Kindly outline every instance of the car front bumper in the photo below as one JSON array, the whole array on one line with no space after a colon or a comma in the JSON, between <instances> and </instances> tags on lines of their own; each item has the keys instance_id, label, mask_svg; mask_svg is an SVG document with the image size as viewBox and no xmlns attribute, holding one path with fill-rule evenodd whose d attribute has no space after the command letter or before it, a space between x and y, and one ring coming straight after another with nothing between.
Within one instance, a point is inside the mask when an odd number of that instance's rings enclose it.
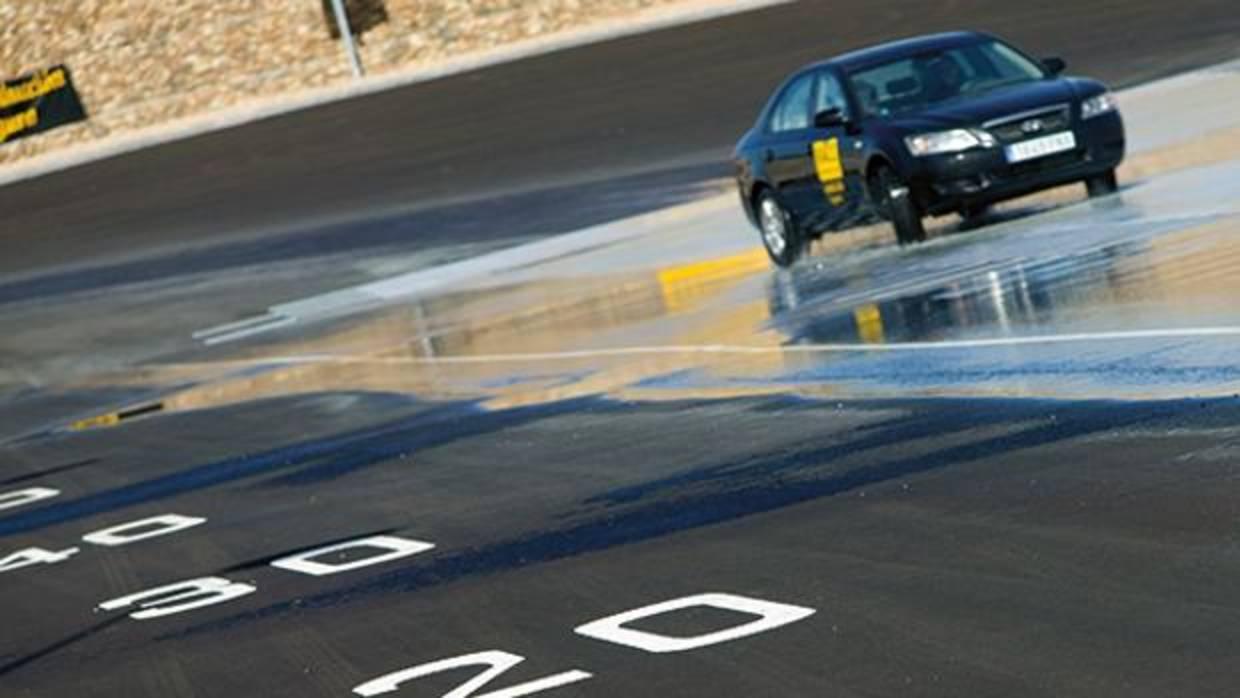
<instances>
[{"instance_id":1,"label":"car front bumper","mask_svg":"<svg viewBox=\"0 0 1240 698\"><path fill-rule=\"evenodd\" d=\"M1117 111L1085 121L1078 121L1073 124L1077 147L1072 150L1014 164L1007 163L1003 146L919 159L911 180L918 202L925 214L940 215L967 207L987 204L1082 180L1111 170L1121 162L1125 153L1125 136L1122 118Z\"/></svg>"}]
</instances>

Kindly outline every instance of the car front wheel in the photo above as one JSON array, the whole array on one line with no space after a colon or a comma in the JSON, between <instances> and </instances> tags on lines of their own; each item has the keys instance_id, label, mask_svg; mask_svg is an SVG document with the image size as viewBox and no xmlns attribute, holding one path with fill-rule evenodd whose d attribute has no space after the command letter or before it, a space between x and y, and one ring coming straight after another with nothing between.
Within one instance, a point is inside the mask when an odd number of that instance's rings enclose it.
<instances>
[{"instance_id":1,"label":"car front wheel","mask_svg":"<svg viewBox=\"0 0 1240 698\"><path fill-rule=\"evenodd\" d=\"M1118 184L1116 172L1112 169L1104 173L1090 177L1085 181L1089 197L1096 198L1113 194L1118 191Z\"/></svg>"},{"instance_id":2,"label":"car front wheel","mask_svg":"<svg viewBox=\"0 0 1240 698\"><path fill-rule=\"evenodd\" d=\"M879 207L892 224L896 233L897 241L902 245L924 242L926 235L921 216L916 203L913 199L911 190L890 167L884 167L876 173L874 187Z\"/></svg>"},{"instance_id":3,"label":"car front wheel","mask_svg":"<svg viewBox=\"0 0 1240 698\"><path fill-rule=\"evenodd\" d=\"M772 191L766 190L759 196L758 211L759 226L763 243L772 261L780 267L788 267L795 263L803 253L806 246L805 238L791 217L778 201Z\"/></svg>"}]
</instances>

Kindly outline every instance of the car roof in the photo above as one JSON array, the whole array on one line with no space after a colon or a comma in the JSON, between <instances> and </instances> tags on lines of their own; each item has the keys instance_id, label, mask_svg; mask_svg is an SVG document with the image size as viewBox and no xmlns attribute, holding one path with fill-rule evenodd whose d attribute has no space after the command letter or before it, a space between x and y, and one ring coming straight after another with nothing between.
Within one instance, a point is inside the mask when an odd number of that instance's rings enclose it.
<instances>
[{"instance_id":1,"label":"car roof","mask_svg":"<svg viewBox=\"0 0 1240 698\"><path fill-rule=\"evenodd\" d=\"M955 31L914 37L875 45L848 52L804 67L803 70L827 67L851 71L864 67L888 62L930 51L960 46L995 38L986 34L972 31Z\"/></svg>"}]
</instances>

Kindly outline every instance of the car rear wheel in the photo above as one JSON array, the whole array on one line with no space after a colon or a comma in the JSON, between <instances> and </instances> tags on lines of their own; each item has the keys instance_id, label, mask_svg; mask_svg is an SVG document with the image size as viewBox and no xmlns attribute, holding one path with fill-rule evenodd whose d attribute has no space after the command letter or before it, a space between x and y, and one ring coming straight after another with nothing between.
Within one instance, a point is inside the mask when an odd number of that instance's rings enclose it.
<instances>
[{"instance_id":1,"label":"car rear wheel","mask_svg":"<svg viewBox=\"0 0 1240 698\"><path fill-rule=\"evenodd\" d=\"M890 167L884 167L876 173L874 187L880 209L892 223L899 244L904 245L925 242L926 236L920 212L909 188Z\"/></svg>"},{"instance_id":2,"label":"car rear wheel","mask_svg":"<svg viewBox=\"0 0 1240 698\"><path fill-rule=\"evenodd\" d=\"M1118 185L1117 176L1115 170L1111 170L1104 173L1087 178L1085 182L1087 189L1090 198L1096 198L1113 194L1118 191Z\"/></svg>"},{"instance_id":3,"label":"car rear wheel","mask_svg":"<svg viewBox=\"0 0 1240 698\"><path fill-rule=\"evenodd\" d=\"M758 220L763 243L772 261L778 266L787 267L795 263L802 255L806 246L805 237L791 217L780 204L772 191L767 190L760 193L758 205Z\"/></svg>"}]
</instances>

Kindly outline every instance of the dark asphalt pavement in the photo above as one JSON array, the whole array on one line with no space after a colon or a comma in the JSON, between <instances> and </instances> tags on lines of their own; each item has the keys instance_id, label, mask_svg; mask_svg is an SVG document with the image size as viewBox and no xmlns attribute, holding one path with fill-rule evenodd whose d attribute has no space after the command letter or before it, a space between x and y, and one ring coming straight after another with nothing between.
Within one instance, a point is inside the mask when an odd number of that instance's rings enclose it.
<instances>
[{"instance_id":1,"label":"dark asphalt pavement","mask_svg":"<svg viewBox=\"0 0 1240 698\"><path fill-rule=\"evenodd\" d=\"M971 28L1000 32L1035 53L1064 55L1074 71L1127 85L1239 55L1240 16L1231 0L1108 0L1014 4L994 0L847 2L804 2L567 51L272 119L1 188L0 282L66 265L102 267L76 281L54 276L40 290L94 288L134 274L146 278L168 275L183 265L187 249L219 260L195 262L206 266L240 258L256 264L280 256L321 254L356 245L422 248L462 241L515 240L530 234L547 235L667 204L684 195L678 186L727 171L720 163L779 78L807 61L874 41L935 30ZM664 176L646 185L611 180L636 171L662 171ZM2 296L19 298L35 291L6 284ZM119 263L136 255L152 258L141 270ZM481 199L486 205L452 206L460 201Z\"/></svg>"},{"instance_id":2,"label":"dark asphalt pavement","mask_svg":"<svg viewBox=\"0 0 1240 698\"><path fill-rule=\"evenodd\" d=\"M6 452L6 472L61 489L61 499L0 517L0 535L8 547L83 548L69 560L3 573L6 628L0 643L0 681L11 696L343 696L360 683L414 665L493 649L529 659L491 688L576 669L594 677L548 694L592 696L918 695L1107 696L1225 695L1239 682L1235 526L1240 503L1233 486L1240 403L1233 399L1125 403L983 400L819 402L780 397L640 404L588 399L484 412L467 404L428 405L397 398L361 394L304 396L168 417ZM815 615L758 634L689 651L659 654L574 634L575 626L623 611L702 593L724 593L815 610ZM236 600L146 621L95 608L104 601L178 580L211 576L256 588ZM433 543L435 548L411 558L315 577L270 566L278 557L377 534ZM207 520L191 529L110 549L80 542L84 533L170 512ZM694 637L751 622L745 613L695 608L636 622L633 628L669 637ZM441 695L473 674L462 670L420 680L399 695ZM319 557L330 565L375 556L373 548L358 558Z\"/></svg>"},{"instance_id":3,"label":"dark asphalt pavement","mask_svg":"<svg viewBox=\"0 0 1240 698\"><path fill-rule=\"evenodd\" d=\"M1236 210L1222 208L1235 164L1166 175L1105 203L1050 211L904 250L889 246L842 253L780 273L745 262L752 254L634 273L558 278L544 269L531 280L421 299L176 356L69 385L35 387L0 398L0 614L0 682L6 696L191 697L376 695L443 696L485 670L520 663L486 685L530 690L482 695L657 696L1225 696L1240 680L1236 537L1240 409L1234 270L1240 265ZM565 262L579 275L625 256L621 248L586 251Z\"/></svg>"}]
</instances>

